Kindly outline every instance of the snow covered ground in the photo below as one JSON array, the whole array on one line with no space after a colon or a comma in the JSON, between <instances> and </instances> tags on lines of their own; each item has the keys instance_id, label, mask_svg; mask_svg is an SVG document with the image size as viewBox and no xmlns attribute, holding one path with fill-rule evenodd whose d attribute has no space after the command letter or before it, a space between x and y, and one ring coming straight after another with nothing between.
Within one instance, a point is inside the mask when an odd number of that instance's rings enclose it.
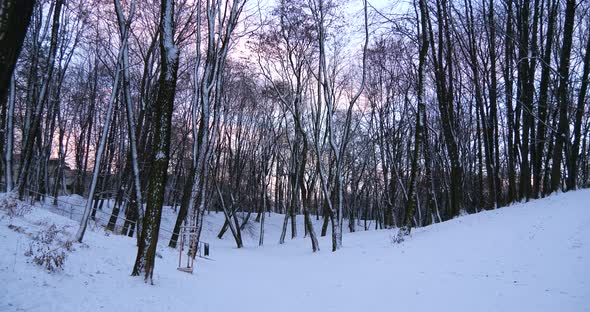
<instances>
[{"instance_id":1,"label":"snow covered ground","mask_svg":"<svg viewBox=\"0 0 590 312\"><path fill-rule=\"evenodd\" d=\"M211 260L197 259L197 268L193 275L177 271L178 252L167 247L167 240L161 240L153 286L145 284L142 278L129 277L136 254L135 239L106 233L101 227L91 226L85 237L85 245L74 244L74 251L68 253L63 272L49 273L25 255L34 233L54 223L62 230L61 238L75 234L78 222L37 207L23 216L10 216L0 208L0 311L323 311L590 311L590 190L581 190L496 210L460 217L450 221L415 230L410 238L397 246L390 243L395 230L370 231L345 234L343 250L331 253L329 237L320 238L321 252L312 254L309 240L301 237L278 244L282 215L273 215L265 220L265 247L257 247L258 224L254 222L249 234L245 234L245 249L236 249L229 233L221 240L214 238L223 222L222 214L208 214L203 238L211 244ZM171 229L175 215L171 209L166 209L162 227ZM302 234L303 224L300 219L298 231Z\"/></svg>"}]
</instances>

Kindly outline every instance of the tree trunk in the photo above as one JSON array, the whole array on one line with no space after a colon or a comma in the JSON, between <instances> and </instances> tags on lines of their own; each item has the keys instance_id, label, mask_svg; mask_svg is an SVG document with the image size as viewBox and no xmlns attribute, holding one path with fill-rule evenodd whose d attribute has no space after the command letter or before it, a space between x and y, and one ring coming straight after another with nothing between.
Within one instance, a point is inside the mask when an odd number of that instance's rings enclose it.
<instances>
[{"instance_id":1,"label":"tree trunk","mask_svg":"<svg viewBox=\"0 0 590 312\"><path fill-rule=\"evenodd\" d=\"M533 197L537 198L541 195L542 178L543 174L542 167L546 142L546 125L548 122L547 114L548 92L550 79L551 61L551 55L553 48L554 31L558 10L558 1L554 0L547 3L547 7L549 11L549 15L544 53L543 57L541 78L539 90L538 111L538 116L539 120L537 126L535 145L535 159L533 159Z\"/></svg>"},{"instance_id":2,"label":"tree trunk","mask_svg":"<svg viewBox=\"0 0 590 312\"><path fill-rule=\"evenodd\" d=\"M31 120L31 124L25 140L24 146L22 150L21 157L18 180L17 185L20 199L24 199L26 184L29 178L29 169L33 156L33 152L35 141L40 134L41 122L43 108L48 97L49 87L53 74L55 61L58 45L58 41L60 21L60 17L64 0L56 0L53 16L49 53L46 64L47 68L44 75L40 92L34 107L34 111Z\"/></svg>"},{"instance_id":3,"label":"tree trunk","mask_svg":"<svg viewBox=\"0 0 590 312\"><path fill-rule=\"evenodd\" d=\"M11 192L13 188L13 174L12 157L13 153L14 125L15 94L15 86L14 75L10 82L9 98L8 103L7 124L6 128L7 130L6 141L5 162L6 168L5 172L6 180L6 192Z\"/></svg>"},{"instance_id":4,"label":"tree trunk","mask_svg":"<svg viewBox=\"0 0 590 312\"><path fill-rule=\"evenodd\" d=\"M516 162L514 140L515 125L514 120L513 93L513 56L514 46L513 15L513 0L507 0L507 6L506 22L505 57L504 75L505 85L505 93L507 116L506 115L508 134L506 140L507 149L508 193L506 203L508 204L512 202L516 199Z\"/></svg>"},{"instance_id":5,"label":"tree trunk","mask_svg":"<svg viewBox=\"0 0 590 312\"><path fill-rule=\"evenodd\" d=\"M561 185L561 176L562 174L561 167L563 156L563 149L564 145L569 139L568 135L569 131L569 124L567 115L568 111L568 101L567 97L570 63L570 57L571 53L576 3L575 0L567 0L565 15L563 45L561 51L559 72L559 84L557 92L557 97L559 105L559 121L557 130L553 155L551 178L551 191L558 191Z\"/></svg>"},{"instance_id":6,"label":"tree trunk","mask_svg":"<svg viewBox=\"0 0 590 312\"><path fill-rule=\"evenodd\" d=\"M160 62L161 68L160 72L158 96L155 105L155 119L154 150L152 157L146 209L135 263L132 274L134 277L144 273L144 280L153 284L153 276L162 209L166 187L170 150L170 140L172 128L172 116L176 86L179 57L179 52L174 40L174 0L161 0L160 15Z\"/></svg>"},{"instance_id":7,"label":"tree trunk","mask_svg":"<svg viewBox=\"0 0 590 312\"><path fill-rule=\"evenodd\" d=\"M575 115L573 138L574 140L570 153L568 170L567 189L572 190L576 189L577 185L578 171L579 166L578 162L578 158L580 154L580 144L581 138L582 118L584 113L586 94L588 89L590 68L590 38L587 39L581 86L579 90Z\"/></svg>"},{"instance_id":8,"label":"tree trunk","mask_svg":"<svg viewBox=\"0 0 590 312\"><path fill-rule=\"evenodd\" d=\"M23 44L31 18L36 1L34 0L3 0L0 9L0 102L4 102L10 87L10 82L12 79L13 72Z\"/></svg>"}]
</instances>

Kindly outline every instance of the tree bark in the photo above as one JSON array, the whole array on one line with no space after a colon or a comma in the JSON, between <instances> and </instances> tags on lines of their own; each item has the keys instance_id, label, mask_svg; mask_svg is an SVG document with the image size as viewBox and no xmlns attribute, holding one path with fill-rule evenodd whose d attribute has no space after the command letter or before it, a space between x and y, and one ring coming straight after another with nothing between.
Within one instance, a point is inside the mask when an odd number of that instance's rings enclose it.
<instances>
[{"instance_id":1,"label":"tree bark","mask_svg":"<svg viewBox=\"0 0 590 312\"><path fill-rule=\"evenodd\" d=\"M147 192L147 202L143 225L141 231L141 238L139 242L137 255L132 274L133 276L144 275L144 280L153 284L153 276L162 209L165 193L170 152L170 140L172 128L172 115L176 90L179 56L179 51L174 41L174 0L161 0L160 13L160 71L158 95L155 105L155 116L154 150L152 156L150 175Z\"/></svg>"},{"instance_id":2,"label":"tree bark","mask_svg":"<svg viewBox=\"0 0 590 312\"><path fill-rule=\"evenodd\" d=\"M3 0L0 9L0 102L3 102L9 90L13 72L23 44L31 18L36 1L34 0Z\"/></svg>"},{"instance_id":3,"label":"tree bark","mask_svg":"<svg viewBox=\"0 0 590 312\"><path fill-rule=\"evenodd\" d=\"M567 0L565 15L563 39L563 44L560 57L560 66L558 71L559 75L559 84L557 92L557 97L559 105L559 119L555 142L555 146L553 152L553 156L551 178L551 190L554 192L560 190L561 184L563 149L564 145L569 139L568 135L569 131L568 112L568 100L567 93L569 78L570 61L576 4L576 0Z\"/></svg>"},{"instance_id":4,"label":"tree bark","mask_svg":"<svg viewBox=\"0 0 590 312\"><path fill-rule=\"evenodd\" d=\"M573 190L577 188L578 170L579 166L578 162L578 158L580 154L581 131L582 125L582 118L584 113L586 94L588 89L590 68L590 38L587 38L587 41L583 67L582 80L578 94L577 104L575 112L575 117L573 133L573 142L568 161L568 169L567 190Z\"/></svg>"}]
</instances>

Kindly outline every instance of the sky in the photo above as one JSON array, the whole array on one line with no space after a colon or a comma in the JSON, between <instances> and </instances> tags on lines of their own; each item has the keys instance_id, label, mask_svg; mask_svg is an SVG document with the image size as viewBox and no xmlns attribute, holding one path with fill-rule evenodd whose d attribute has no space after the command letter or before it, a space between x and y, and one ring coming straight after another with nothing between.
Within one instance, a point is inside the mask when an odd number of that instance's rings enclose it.
<instances>
[{"instance_id":1,"label":"sky","mask_svg":"<svg viewBox=\"0 0 590 312\"><path fill-rule=\"evenodd\" d=\"M345 49L348 54L353 54L357 51L361 51L364 39L362 27L364 23L363 14L363 0L337 0L342 2L345 9L345 19L349 24L343 37L347 39ZM370 19L378 19L380 14L387 15L404 13L412 0L368 0L370 31L371 35L378 30L379 24L374 22ZM275 5L277 0L248 0L243 16L247 17L245 27L251 31L255 29L255 24L266 17L267 12ZM238 40L237 45L232 54L237 57L245 59L251 59L251 54L246 43L248 38L245 36Z\"/></svg>"}]
</instances>

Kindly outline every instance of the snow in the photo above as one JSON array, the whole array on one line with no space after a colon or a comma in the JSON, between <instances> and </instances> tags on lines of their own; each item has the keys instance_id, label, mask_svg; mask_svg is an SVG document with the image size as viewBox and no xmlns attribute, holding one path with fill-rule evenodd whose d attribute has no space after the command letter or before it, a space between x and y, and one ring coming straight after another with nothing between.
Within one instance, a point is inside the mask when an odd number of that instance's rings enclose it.
<instances>
[{"instance_id":1,"label":"snow","mask_svg":"<svg viewBox=\"0 0 590 312\"><path fill-rule=\"evenodd\" d=\"M451 311L590 311L590 210L588 206L590 190L580 190L495 210L459 217L450 221L415 230L403 243L394 245L390 242L397 230L366 231L345 234L342 249L335 253L330 252L330 237L320 238L321 252L312 253L310 240L300 237L278 245L283 215L273 214L265 220L265 246L257 247L259 225L255 222L244 232L245 248L237 250L229 231L222 241L215 237L223 222L223 213L207 214L202 237L211 244L211 259L197 259L194 275L177 271L178 252L167 247L164 236L159 243L153 286L144 283L142 278L130 276L136 253L135 239L107 233L101 227L90 223L84 245L74 244L75 251L69 253L62 272L50 273L31 262L24 254L30 243L30 237L7 227L12 224L31 232L51 223L64 227L73 235L79 223L38 207L23 216L9 216L0 206L0 311L313 311ZM172 228L175 217L173 210L165 207L162 228ZM302 217L298 219L299 231L303 229ZM322 222L314 220L318 233Z\"/></svg>"},{"instance_id":2,"label":"snow","mask_svg":"<svg viewBox=\"0 0 590 312\"><path fill-rule=\"evenodd\" d=\"M164 47L168 69L165 74L167 80L173 80L173 64L178 63L178 56L179 52L177 47L174 42L174 29L173 12L174 8L173 5L173 1L169 0L165 4L165 10L163 16L163 25L162 29L163 33L163 37L162 40Z\"/></svg>"},{"instance_id":3,"label":"snow","mask_svg":"<svg viewBox=\"0 0 590 312\"><path fill-rule=\"evenodd\" d=\"M166 159L166 156L164 152L162 151L158 151L158 152L155 157L156 160L162 160Z\"/></svg>"}]
</instances>

